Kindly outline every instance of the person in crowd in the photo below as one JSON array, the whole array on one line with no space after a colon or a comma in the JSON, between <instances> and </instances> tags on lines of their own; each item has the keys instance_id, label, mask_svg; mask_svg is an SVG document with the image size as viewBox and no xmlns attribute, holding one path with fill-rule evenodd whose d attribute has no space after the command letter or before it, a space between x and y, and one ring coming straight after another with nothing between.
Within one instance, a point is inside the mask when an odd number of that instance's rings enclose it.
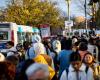
<instances>
[{"instance_id":1,"label":"person in crowd","mask_svg":"<svg viewBox=\"0 0 100 80\"><path fill-rule=\"evenodd\" d=\"M72 50L75 52L79 50L78 49L79 42L75 42L72 46Z\"/></svg>"},{"instance_id":2,"label":"person in crowd","mask_svg":"<svg viewBox=\"0 0 100 80\"><path fill-rule=\"evenodd\" d=\"M54 52L55 51L58 55L61 50L61 44L59 40L54 40L52 44Z\"/></svg>"},{"instance_id":3,"label":"person in crowd","mask_svg":"<svg viewBox=\"0 0 100 80\"><path fill-rule=\"evenodd\" d=\"M30 43L28 41L24 41L23 44L24 50L27 51L30 47Z\"/></svg>"},{"instance_id":4,"label":"person in crowd","mask_svg":"<svg viewBox=\"0 0 100 80\"><path fill-rule=\"evenodd\" d=\"M7 51L7 56L10 56L15 54L16 50L16 48L14 46L14 42L10 41L8 41L6 45Z\"/></svg>"},{"instance_id":5,"label":"person in crowd","mask_svg":"<svg viewBox=\"0 0 100 80\"><path fill-rule=\"evenodd\" d=\"M52 64L55 70L56 74L55 73L55 78L58 78L57 77L57 75L56 75L59 69L58 61L57 60L58 52L61 50L61 45L59 41L57 40L51 41L54 43L50 43L52 42L47 40L47 39L44 39L43 43L44 43L46 51L47 54L49 54L47 55L51 57L53 61L52 60L53 64ZM47 59L46 61L48 62ZM58 49L59 47L60 49ZM53 80L55 80L54 78ZM57 80L57 79L56 79L56 80Z\"/></svg>"},{"instance_id":6,"label":"person in crowd","mask_svg":"<svg viewBox=\"0 0 100 80\"><path fill-rule=\"evenodd\" d=\"M32 36L32 46L29 48L28 48L27 52L29 60L30 59L32 59L36 56L34 52L34 44L37 43L41 43L41 39L40 35L36 34Z\"/></svg>"},{"instance_id":7,"label":"person in crowd","mask_svg":"<svg viewBox=\"0 0 100 80\"><path fill-rule=\"evenodd\" d=\"M63 37L61 41L61 50L65 49L66 47L66 45L67 37Z\"/></svg>"},{"instance_id":8,"label":"person in crowd","mask_svg":"<svg viewBox=\"0 0 100 80\"><path fill-rule=\"evenodd\" d=\"M93 76L93 72L91 68L88 68L88 71L87 68L82 62L80 54L77 52L72 52L72 54L70 56L70 64L69 68L64 70L60 78L60 80L94 80Z\"/></svg>"},{"instance_id":9,"label":"person in crowd","mask_svg":"<svg viewBox=\"0 0 100 80\"><path fill-rule=\"evenodd\" d=\"M20 63L19 63L16 69L16 73L15 80L28 80L26 75L25 72L26 70L30 65L35 63L34 60L30 59L28 59L24 61Z\"/></svg>"},{"instance_id":10,"label":"person in crowd","mask_svg":"<svg viewBox=\"0 0 100 80\"><path fill-rule=\"evenodd\" d=\"M63 50L59 53L58 58L58 60L60 64L59 68L60 66L59 71L59 77L60 77L63 71L64 70L69 67L70 63L69 59L70 57L71 52L72 54L72 42L70 39L66 40L65 46L66 45Z\"/></svg>"},{"instance_id":11,"label":"person in crowd","mask_svg":"<svg viewBox=\"0 0 100 80\"><path fill-rule=\"evenodd\" d=\"M54 51L50 41L48 39L44 39L43 43L47 54L48 55L49 55L53 60L56 55L56 52Z\"/></svg>"},{"instance_id":12,"label":"person in crowd","mask_svg":"<svg viewBox=\"0 0 100 80\"><path fill-rule=\"evenodd\" d=\"M19 55L20 61L26 60L25 59L25 51L23 45L20 43L19 42L16 46L17 51Z\"/></svg>"},{"instance_id":13,"label":"person in crowd","mask_svg":"<svg viewBox=\"0 0 100 80\"><path fill-rule=\"evenodd\" d=\"M45 54L41 54L45 59L49 66L52 67L52 58L49 56Z\"/></svg>"},{"instance_id":14,"label":"person in crowd","mask_svg":"<svg viewBox=\"0 0 100 80\"><path fill-rule=\"evenodd\" d=\"M25 59L29 59L30 57L29 51L31 47L31 46L30 42L26 41L23 43L23 45L25 53ZM33 56L34 56L34 54L30 55Z\"/></svg>"},{"instance_id":15,"label":"person in crowd","mask_svg":"<svg viewBox=\"0 0 100 80\"><path fill-rule=\"evenodd\" d=\"M34 61L38 63L45 64L49 66L50 75L50 79L52 79L54 77L55 73L55 70L54 72L53 68L50 67L47 62L45 58L46 57L44 57L40 54L45 54L46 56L45 52L44 47L42 43L35 43L34 46L34 51L36 56L34 57L36 58L33 58Z\"/></svg>"},{"instance_id":16,"label":"person in crowd","mask_svg":"<svg viewBox=\"0 0 100 80\"><path fill-rule=\"evenodd\" d=\"M33 63L35 64L30 65L25 72L26 72L26 74L28 78L28 80L50 80L49 77L49 73L48 66L43 64Z\"/></svg>"},{"instance_id":17,"label":"person in crowd","mask_svg":"<svg viewBox=\"0 0 100 80\"><path fill-rule=\"evenodd\" d=\"M78 37L76 36L72 36L72 49L73 51L77 51L78 50L78 46L80 42L79 41Z\"/></svg>"},{"instance_id":18,"label":"person in crowd","mask_svg":"<svg viewBox=\"0 0 100 80\"><path fill-rule=\"evenodd\" d=\"M96 36L93 41L94 45L94 56L98 62L98 56L99 58L98 54L99 56L98 52L99 54L99 49L97 44L99 43L97 43L98 39ZM99 38L99 40L100 40L100 39Z\"/></svg>"},{"instance_id":19,"label":"person in crowd","mask_svg":"<svg viewBox=\"0 0 100 80\"><path fill-rule=\"evenodd\" d=\"M72 40L72 44L74 44L79 41L78 40L76 37L73 37Z\"/></svg>"},{"instance_id":20,"label":"person in crowd","mask_svg":"<svg viewBox=\"0 0 100 80\"><path fill-rule=\"evenodd\" d=\"M100 62L100 39L98 39L96 44L98 48L98 62Z\"/></svg>"},{"instance_id":21,"label":"person in crowd","mask_svg":"<svg viewBox=\"0 0 100 80\"><path fill-rule=\"evenodd\" d=\"M54 40L52 44L53 48L53 49L56 54L54 58L54 64L56 72L58 72L59 68L59 61L58 63L57 58L61 50L61 42L58 40Z\"/></svg>"},{"instance_id":22,"label":"person in crowd","mask_svg":"<svg viewBox=\"0 0 100 80\"><path fill-rule=\"evenodd\" d=\"M7 58L5 60L10 62L16 66L19 64L19 58L16 56L12 55L12 56L5 57Z\"/></svg>"},{"instance_id":23,"label":"person in crowd","mask_svg":"<svg viewBox=\"0 0 100 80\"><path fill-rule=\"evenodd\" d=\"M88 51L92 53L93 53L94 56L97 52L98 51L96 45L94 43L94 39L92 38L89 39L88 47Z\"/></svg>"},{"instance_id":24,"label":"person in crowd","mask_svg":"<svg viewBox=\"0 0 100 80\"><path fill-rule=\"evenodd\" d=\"M86 66L91 68L93 70L94 78L96 80L100 80L98 79L99 77L97 76L100 76L99 72L100 74L99 67L99 66L96 62L93 55L89 52L87 52L84 56L83 61Z\"/></svg>"},{"instance_id":25,"label":"person in crowd","mask_svg":"<svg viewBox=\"0 0 100 80\"><path fill-rule=\"evenodd\" d=\"M0 62L0 80L14 80L15 76L15 73L16 69L15 65L10 62L6 61L2 62Z\"/></svg>"},{"instance_id":26,"label":"person in crowd","mask_svg":"<svg viewBox=\"0 0 100 80\"><path fill-rule=\"evenodd\" d=\"M84 57L84 56L87 52L87 50L88 48L86 43L84 42L80 42L78 50L79 50L79 54L80 54L82 61Z\"/></svg>"},{"instance_id":27,"label":"person in crowd","mask_svg":"<svg viewBox=\"0 0 100 80\"><path fill-rule=\"evenodd\" d=\"M80 42L85 42L83 43L88 44L88 39L86 34L84 35L83 33L80 39Z\"/></svg>"}]
</instances>

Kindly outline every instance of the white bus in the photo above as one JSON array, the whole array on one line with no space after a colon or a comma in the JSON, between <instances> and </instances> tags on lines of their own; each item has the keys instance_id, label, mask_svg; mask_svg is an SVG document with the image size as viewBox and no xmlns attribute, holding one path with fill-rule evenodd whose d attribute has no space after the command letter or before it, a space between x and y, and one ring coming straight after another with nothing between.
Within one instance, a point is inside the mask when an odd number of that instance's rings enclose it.
<instances>
[{"instance_id":1,"label":"white bus","mask_svg":"<svg viewBox=\"0 0 100 80\"><path fill-rule=\"evenodd\" d=\"M39 33L39 29L38 28L34 28L30 26L20 25L15 24L17 23L7 22L6 23L4 22L2 23L0 23L0 49L5 49L5 45L7 41L13 41L15 46L16 44L20 43L23 43L25 41L30 41L31 43L32 39L32 35L37 34Z\"/></svg>"}]
</instances>

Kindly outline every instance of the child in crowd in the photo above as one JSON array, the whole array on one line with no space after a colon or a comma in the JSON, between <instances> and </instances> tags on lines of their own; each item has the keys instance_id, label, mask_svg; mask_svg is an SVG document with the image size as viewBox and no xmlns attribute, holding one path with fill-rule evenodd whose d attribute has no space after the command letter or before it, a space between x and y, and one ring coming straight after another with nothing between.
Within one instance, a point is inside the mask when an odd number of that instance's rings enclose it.
<instances>
[{"instance_id":1,"label":"child in crowd","mask_svg":"<svg viewBox=\"0 0 100 80\"><path fill-rule=\"evenodd\" d=\"M88 53L86 53L83 59L83 61L87 67L90 67L92 69L94 78L95 80L99 80L99 75L100 77L99 73L100 75L99 66L96 62L93 56L89 51Z\"/></svg>"},{"instance_id":2,"label":"child in crowd","mask_svg":"<svg viewBox=\"0 0 100 80\"><path fill-rule=\"evenodd\" d=\"M87 67L82 63L80 54L77 52L72 52L72 54L70 56L70 65L68 71L67 69L63 71L62 75L61 76L60 80L94 80L93 76L93 72L91 68L90 69L89 67L87 72Z\"/></svg>"}]
</instances>

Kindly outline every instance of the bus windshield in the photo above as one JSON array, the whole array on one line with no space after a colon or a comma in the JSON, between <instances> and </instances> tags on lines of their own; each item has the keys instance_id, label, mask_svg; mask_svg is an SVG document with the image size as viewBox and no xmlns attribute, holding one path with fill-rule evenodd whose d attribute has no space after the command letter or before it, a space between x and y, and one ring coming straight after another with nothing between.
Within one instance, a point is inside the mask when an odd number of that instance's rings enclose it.
<instances>
[{"instance_id":1,"label":"bus windshield","mask_svg":"<svg viewBox=\"0 0 100 80\"><path fill-rule=\"evenodd\" d=\"M8 40L8 32L6 31L0 31L0 40Z\"/></svg>"}]
</instances>

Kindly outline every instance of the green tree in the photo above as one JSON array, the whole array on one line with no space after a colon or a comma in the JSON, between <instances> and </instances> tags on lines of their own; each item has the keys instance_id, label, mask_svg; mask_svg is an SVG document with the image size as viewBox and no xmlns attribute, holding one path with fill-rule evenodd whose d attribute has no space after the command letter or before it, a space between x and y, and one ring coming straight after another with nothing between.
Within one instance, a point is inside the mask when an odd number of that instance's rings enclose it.
<instances>
[{"instance_id":1,"label":"green tree","mask_svg":"<svg viewBox=\"0 0 100 80\"><path fill-rule=\"evenodd\" d=\"M11 0L11 2L9 4L7 8L6 16L5 20L6 18L6 21L16 22L18 24L24 24L22 25L33 24L31 25L36 26L40 24L48 24L52 27L63 26L64 24L64 20L61 16L60 18L60 11L52 4L46 1L42 2L39 0L23 0L23 3L22 0L17 1L19 0L14 1L16 0Z\"/></svg>"}]
</instances>

